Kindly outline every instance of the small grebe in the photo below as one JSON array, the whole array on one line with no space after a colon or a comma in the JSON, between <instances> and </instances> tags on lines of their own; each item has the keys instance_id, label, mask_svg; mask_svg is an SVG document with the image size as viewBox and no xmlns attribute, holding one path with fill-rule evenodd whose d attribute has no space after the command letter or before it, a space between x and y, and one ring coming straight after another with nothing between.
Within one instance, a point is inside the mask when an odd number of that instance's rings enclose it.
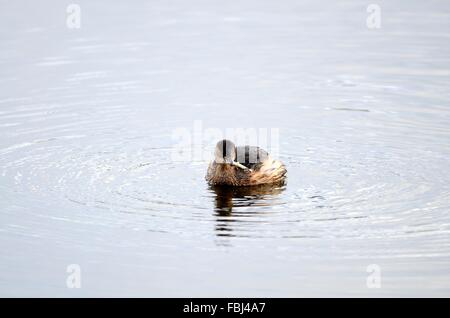
<instances>
[{"instance_id":1,"label":"small grebe","mask_svg":"<svg viewBox=\"0 0 450 318\"><path fill-rule=\"evenodd\" d=\"M244 146L236 147L233 142L226 140L220 140L215 147L215 159L209 165L206 177L205 177L209 184L214 185L248 186L264 184L279 183L284 182L287 172L282 162L272 159L266 151L258 147L252 146Z\"/></svg>"}]
</instances>

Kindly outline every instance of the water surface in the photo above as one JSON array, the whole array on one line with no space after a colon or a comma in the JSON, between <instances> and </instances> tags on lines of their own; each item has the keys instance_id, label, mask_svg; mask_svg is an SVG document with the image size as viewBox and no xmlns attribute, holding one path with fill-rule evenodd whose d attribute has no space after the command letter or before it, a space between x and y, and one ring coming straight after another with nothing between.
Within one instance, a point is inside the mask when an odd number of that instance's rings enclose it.
<instances>
[{"instance_id":1,"label":"water surface","mask_svg":"<svg viewBox=\"0 0 450 318\"><path fill-rule=\"evenodd\" d=\"M450 6L448 2L379 1L382 21L380 30L366 28L367 3L363 1L246 1L136 1L119 4L108 1L81 1L81 29L66 28L66 4L55 1L26 2L18 1L1 3L0 36L0 296L261 296L450 296L450 171L448 164L450 153ZM279 128L279 157L289 169L287 185L254 189L215 189L205 184L206 161L172 161L177 141L172 138L176 128L192 130L197 121L207 128ZM78 264L81 269L81 289L66 288L67 265ZM375 264L381 269L381 288L367 288L367 266ZM213 141L201 144L204 151L212 150Z\"/></svg>"}]
</instances>

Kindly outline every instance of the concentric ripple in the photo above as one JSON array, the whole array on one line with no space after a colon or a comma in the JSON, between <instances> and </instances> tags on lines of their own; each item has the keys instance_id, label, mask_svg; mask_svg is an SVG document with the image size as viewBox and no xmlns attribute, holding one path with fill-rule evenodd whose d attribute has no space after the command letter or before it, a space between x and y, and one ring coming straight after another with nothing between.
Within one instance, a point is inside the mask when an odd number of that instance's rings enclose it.
<instances>
[{"instance_id":1,"label":"concentric ripple","mask_svg":"<svg viewBox=\"0 0 450 318\"><path fill-rule=\"evenodd\" d=\"M345 133L330 140L327 134L306 140L295 128L285 127L289 134L284 140L284 147L280 157L287 165L289 172L288 182L284 186L231 189L211 188L203 180L207 163L187 162L176 162L171 159L174 146L167 129L156 126L148 127L144 121L134 119L133 127L127 127L126 118L135 113L126 106L98 106L90 112L74 107L39 107L23 100L2 102L21 105L14 110L1 112L0 123L17 122L13 129L5 124L2 129L10 141L1 148L2 191L7 199L5 207L16 203L14 198L20 197L22 204L31 206L43 204L60 208L47 210L40 217L137 230L179 235L183 237L217 237L221 240L252 239L278 239L282 240L323 239L351 240L356 244L369 241L380 246L374 250L382 257L387 252L382 247L391 244L389 255L449 255L450 251L447 240L449 225L446 211L450 197L448 172L442 170L445 160L443 153L420 148L412 149L398 141L386 138L386 132L371 132L371 136L360 137ZM371 113L351 112L352 116L378 123ZM395 247L398 240L417 241L411 248ZM351 249L344 253L349 257L360 257ZM329 128L323 126L315 126L317 133Z\"/></svg>"}]
</instances>

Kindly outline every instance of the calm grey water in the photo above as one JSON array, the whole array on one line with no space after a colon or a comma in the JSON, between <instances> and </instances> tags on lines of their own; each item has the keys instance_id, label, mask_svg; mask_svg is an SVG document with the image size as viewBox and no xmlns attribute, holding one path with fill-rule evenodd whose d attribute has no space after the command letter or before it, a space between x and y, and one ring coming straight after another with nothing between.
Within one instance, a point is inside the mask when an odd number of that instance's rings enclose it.
<instances>
[{"instance_id":1,"label":"calm grey water","mask_svg":"<svg viewBox=\"0 0 450 318\"><path fill-rule=\"evenodd\" d=\"M367 1L199 1L81 1L81 29L68 29L65 1L36 1L1 1L0 13L0 296L268 296L450 296L450 3L446 1L377 1L381 9L381 29L367 28ZM198 120L205 128L279 128L279 157L289 169L287 186L256 191L214 191L204 182L207 162L173 161L171 156L177 141L171 137L180 126L192 130ZM81 288L67 288L68 265L77 264L81 269ZM372 263L380 270L381 288L368 288L367 281ZM212 150L211 143L204 143L203 150Z\"/></svg>"}]
</instances>

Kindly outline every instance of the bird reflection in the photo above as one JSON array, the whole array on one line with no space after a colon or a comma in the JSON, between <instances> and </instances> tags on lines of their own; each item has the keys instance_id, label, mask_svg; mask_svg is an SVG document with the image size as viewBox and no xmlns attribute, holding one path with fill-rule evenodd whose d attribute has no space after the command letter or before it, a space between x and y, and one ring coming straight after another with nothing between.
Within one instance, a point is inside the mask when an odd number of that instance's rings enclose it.
<instances>
[{"instance_id":1,"label":"bird reflection","mask_svg":"<svg viewBox=\"0 0 450 318\"><path fill-rule=\"evenodd\" d=\"M258 207L265 207L273 205L273 198L285 190L284 183L280 183L278 184L272 184L247 187L217 186L210 186L211 191L215 193L215 206L214 210L216 218L216 235L219 237L229 237L233 236L233 222L236 222L238 217L246 217L258 214ZM255 207L255 210L249 211L239 211L240 207Z\"/></svg>"}]
</instances>

